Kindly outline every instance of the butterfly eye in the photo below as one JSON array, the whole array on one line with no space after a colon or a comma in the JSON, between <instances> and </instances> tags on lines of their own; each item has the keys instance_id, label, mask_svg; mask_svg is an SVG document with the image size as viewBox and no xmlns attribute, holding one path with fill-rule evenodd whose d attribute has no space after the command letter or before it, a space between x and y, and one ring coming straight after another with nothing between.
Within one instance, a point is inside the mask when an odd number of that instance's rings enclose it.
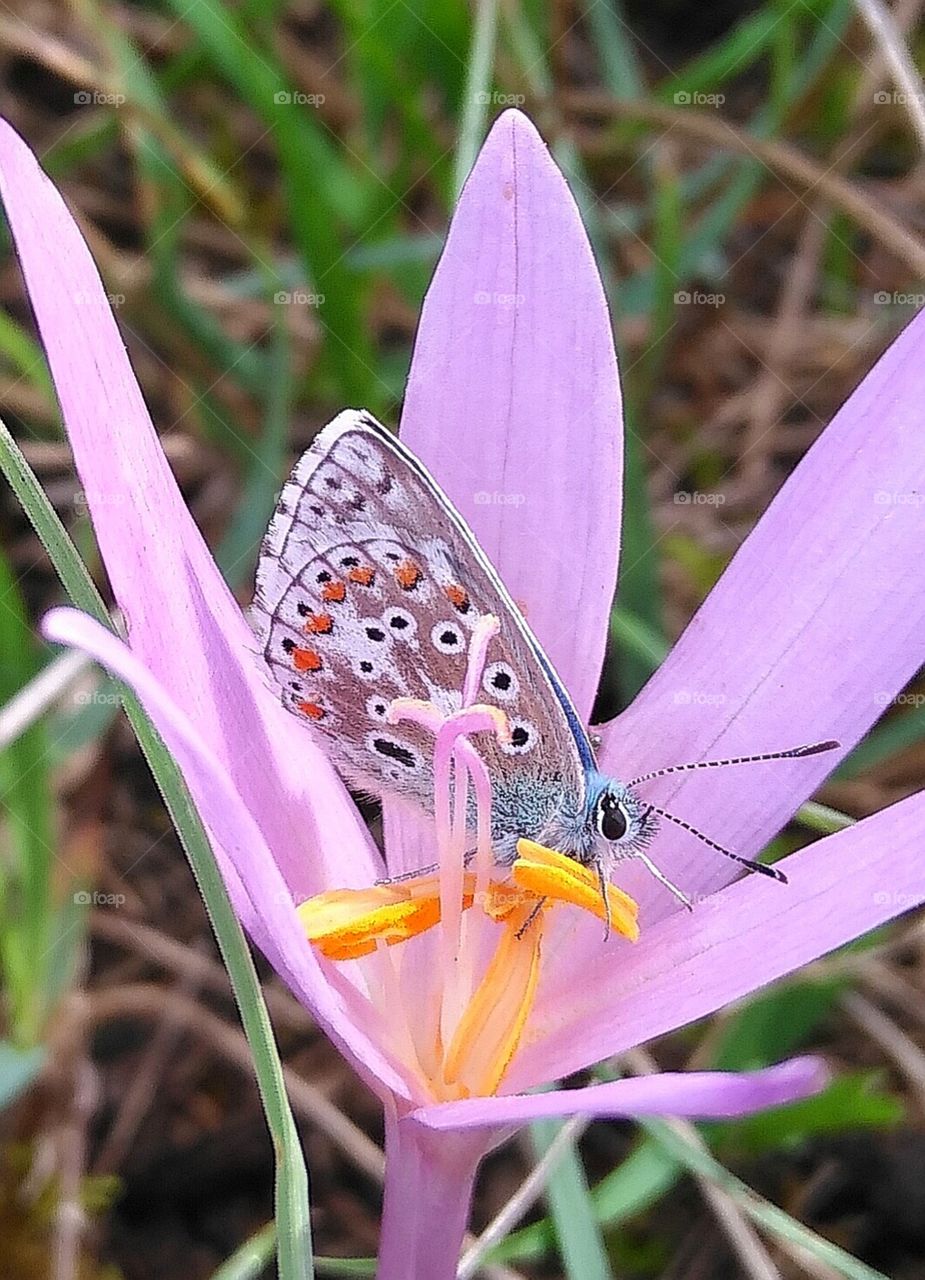
<instances>
[{"instance_id":1,"label":"butterfly eye","mask_svg":"<svg viewBox=\"0 0 925 1280\"><path fill-rule=\"evenodd\" d=\"M441 622L434 626L431 632L431 640L437 650L442 653L449 654L462 653L465 648L465 639L463 633L454 622Z\"/></svg>"},{"instance_id":2,"label":"butterfly eye","mask_svg":"<svg viewBox=\"0 0 925 1280\"><path fill-rule=\"evenodd\" d=\"M511 743L500 746L502 751L510 755L522 755L531 751L538 741L539 736L535 726L526 720L511 720Z\"/></svg>"},{"instance_id":3,"label":"butterfly eye","mask_svg":"<svg viewBox=\"0 0 925 1280\"><path fill-rule=\"evenodd\" d=\"M508 663L498 661L491 664L485 670L482 682L484 690L491 696L502 702L511 702L517 698L519 691L519 682L515 673Z\"/></svg>"},{"instance_id":4,"label":"butterfly eye","mask_svg":"<svg viewBox=\"0 0 925 1280\"><path fill-rule=\"evenodd\" d=\"M597 828L601 836L609 842L616 842L624 838L627 832L629 823L626 811L617 798L611 792L604 792L598 800L595 815Z\"/></svg>"}]
</instances>

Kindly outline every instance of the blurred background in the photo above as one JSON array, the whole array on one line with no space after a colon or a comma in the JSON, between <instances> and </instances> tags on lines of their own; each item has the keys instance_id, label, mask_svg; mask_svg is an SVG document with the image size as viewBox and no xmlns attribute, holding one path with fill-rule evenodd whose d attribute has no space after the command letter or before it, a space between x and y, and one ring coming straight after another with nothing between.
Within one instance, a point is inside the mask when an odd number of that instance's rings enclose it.
<instances>
[{"instance_id":1,"label":"blurred background","mask_svg":"<svg viewBox=\"0 0 925 1280\"><path fill-rule=\"evenodd\" d=\"M0 7L0 111L20 130L64 193L91 246L172 467L241 603L249 601L256 552L284 472L340 407L361 404L396 424L419 310L460 184L491 121L509 105L527 110L553 149L581 208L610 297L630 428L622 580L598 710L612 715L651 673L791 469L925 296L925 97L914 64L923 47L920 0L775 0L764 4L639 0L433 0L192 0L9 0ZM0 1272L5 1280L129 1280L270 1275L273 1155L242 1034L200 897L112 685L77 657L56 658L34 638L36 617L63 597L53 568L7 485L0 490L0 1158ZM910 917L754 1001L652 1047L661 1065L754 1067L809 1046L829 1055L839 1076L821 1097L734 1125L701 1126L701 1139L720 1162L799 1220L896 1280L925 1277L925 945L920 918ZM688 1174L658 1130L595 1122L570 1146L547 1194L497 1250L495 1276L578 1277L567 1228L579 1220L600 1245L601 1275L709 1280L745 1274L730 1241L728 1204ZM311 1172L315 1247L322 1256L364 1258L376 1252L381 1172L379 1107L276 979L262 970ZM106 595L86 511L4 226L0 278L0 408ZM776 842L782 852L925 785L925 682L893 704L810 810ZM473 1222L481 1228L517 1188L549 1135L538 1132L486 1162ZM855 1275L800 1251L782 1235L768 1244L779 1276ZM318 1274L373 1274L367 1265L328 1262Z\"/></svg>"}]
</instances>

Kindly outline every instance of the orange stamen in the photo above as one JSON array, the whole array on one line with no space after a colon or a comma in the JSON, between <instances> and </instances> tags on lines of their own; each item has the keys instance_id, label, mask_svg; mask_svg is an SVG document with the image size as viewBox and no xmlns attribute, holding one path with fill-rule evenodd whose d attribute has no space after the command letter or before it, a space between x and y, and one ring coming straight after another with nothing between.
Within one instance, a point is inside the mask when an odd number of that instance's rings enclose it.
<instances>
[{"instance_id":1,"label":"orange stamen","mask_svg":"<svg viewBox=\"0 0 925 1280\"><path fill-rule=\"evenodd\" d=\"M515 909L508 915L503 934L483 978L463 1014L444 1060L444 1079L447 1085L462 1086L463 1096L486 1096L496 1092L519 1045L534 999L539 976L544 912L541 907L527 929L523 928L535 910L535 904L526 904Z\"/></svg>"},{"instance_id":2,"label":"orange stamen","mask_svg":"<svg viewBox=\"0 0 925 1280\"><path fill-rule=\"evenodd\" d=\"M316 895L300 905L297 910L308 939L328 958L334 960L354 959L375 952L378 939L391 946L417 935L440 923L439 876L429 875L400 882L379 884L357 890L333 890ZM463 905L466 909L472 906L476 878L470 873L465 877Z\"/></svg>"},{"instance_id":3,"label":"orange stamen","mask_svg":"<svg viewBox=\"0 0 925 1280\"><path fill-rule=\"evenodd\" d=\"M477 878L471 871L464 874L462 908L468 910L476 903L503 931L479 984L463 1006L445 1050L438 1017L427 1076L434 1096L440 1099L489 1095L497 1092L521 1041L534 1002L540 969L542 940L547 913L559 904L577 905L606 921L607 913L596 874L571 858L527 840L520 840L510 880L491 881L486 892L477 891ZM368 889L328 891L306 901L297 910L309 940L330 960L356 959L372 954L382 942L392 947L438 925L441 917L439 875L430 874L399 882L374 885ZM637 903L610 884L607 888L611 928L634 942L638 938Z\"/></svg>"}]
</instances>

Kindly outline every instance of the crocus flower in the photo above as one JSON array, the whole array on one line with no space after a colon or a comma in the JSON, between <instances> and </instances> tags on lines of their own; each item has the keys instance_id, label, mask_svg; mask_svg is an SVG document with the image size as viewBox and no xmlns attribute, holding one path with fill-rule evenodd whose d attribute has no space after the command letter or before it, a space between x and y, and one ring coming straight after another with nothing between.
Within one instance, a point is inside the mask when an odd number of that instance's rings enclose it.
<instances>
[{"instance_id":1,"label":"crocus flower","mask_svg":"<svg viewBox=\"0 0 925 1280\"><path fill-rule=\"evenodd\" d=\"M680 831L663 831L651 851L658 864L697 901L691 914L631 864L617 879L640 906L636 944L577 907L556 905L544 926L542 955L531 991L525 983L498 1040L508 1040L495 1091L437 1089L417 1037L425 994L444 981L437 928L364 959L332 961L306 942L296 905L330 890L368 890L383 865L345 789L297 719L282 708L258 671L253 637L180 497L137 387L93 262L63 203L17 135L6 126L0 134L2 195L112 588L127 622L127 645L74 611L56 611L46 621L47 636L85 650L135 688L181 768L209 832L237 912L254 941L385 1104L387 1169L379 1275L436 1279L453 1276L477 1166L486 1149L518 1125L542 1115L731 1115L794 1098L819 1086L823 1073L815 1060L796 1060L755 1074L677 1073L539 1093L529 1091L711 1013L923 901L925 884L918 848L925 830L925 796L916 795L787 858L788 886L746 876ZM497 121L463 193L422 315L402 419L402 436L445 487L527 614L583 717L590 715L618 568L621 451L619 389L608 315L594 262L571 195L529 121L511 111ZM925 634L925 561L921 555L925 452L919 409L925 398L925 318L903 332L791 476L658 673L624 714L602 729L601 766L626 779L671 764L835 738L849 750L916 671ZM646 794L744 855L753 857L832 768L833 755L763 766L667 775ZM393 874L434 862L434 837L425 824L388 812L387 865ZM488 970L503 928L475 906L468 911ZM461 1053L492 1055L474 1025Z\"/></svg>"}]
</instances>

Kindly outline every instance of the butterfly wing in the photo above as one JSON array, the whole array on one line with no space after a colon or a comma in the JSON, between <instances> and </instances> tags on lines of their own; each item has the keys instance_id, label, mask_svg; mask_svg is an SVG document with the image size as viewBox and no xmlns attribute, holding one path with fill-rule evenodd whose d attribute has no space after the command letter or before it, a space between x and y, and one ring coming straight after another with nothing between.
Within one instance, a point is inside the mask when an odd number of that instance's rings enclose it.
<instances>
[{"instance_id":1,"label":"butterfly wing","mask_svg":"<svg viewBox=\"0 0 925 1280\"><path fill-rule=\"evenodd\" d=\"M283 490L261 552L252 617L264 661L287 706L321 736L333 762L353 785L381 795L398 795L433 813L432 738L417 725L385 723L388 706L396 697L424 698L448 713L460 708L471 632L481 615L493 614L501 627L490 643L480 699L502 706L512 726L512 742L503 746L489 735L479 735L478 746L492 778L496 852L502 860L510 858L518 836L538 838L558 813L581 813L585 776L595 766L589 741L567 694L524 619L461 517L420 463L390 432L364 411L344 411L322 431L298 463Z\"/></svg>"}]
</instances>

